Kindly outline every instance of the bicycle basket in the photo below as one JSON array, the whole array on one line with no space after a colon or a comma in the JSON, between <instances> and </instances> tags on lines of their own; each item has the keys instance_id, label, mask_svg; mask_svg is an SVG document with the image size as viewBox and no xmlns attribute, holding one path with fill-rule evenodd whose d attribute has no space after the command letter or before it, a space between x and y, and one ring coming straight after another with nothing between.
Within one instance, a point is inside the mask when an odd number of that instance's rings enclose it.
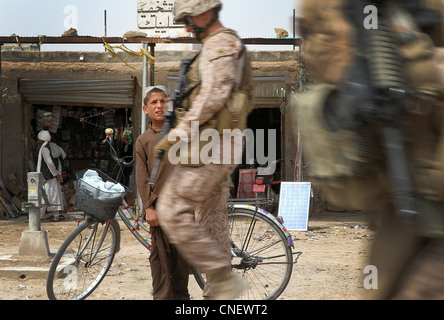
<instances>
[{"instance_id":1,"label":"bicycle basket","mask_svg":"<svg viewBox=\"0 0 444 320\"><path fill-rule=\"evenodd\" d=\"M128 188L122 185L120 185L124 190L123 192L104 188L104 183L117 183L117 182L99 170L95 169L87 169L80 171L76 175L77 179L76 204L78 209L85 212L88 215L101 221L105 221L114 218L119 207L125 195L128 194ZM99 183L95 183L90 179L84 178L84 174L89 170L92 172L96 172L98 177L102 179L98 181L103 181L103 184Z\"/></svg>"}]
</instances>

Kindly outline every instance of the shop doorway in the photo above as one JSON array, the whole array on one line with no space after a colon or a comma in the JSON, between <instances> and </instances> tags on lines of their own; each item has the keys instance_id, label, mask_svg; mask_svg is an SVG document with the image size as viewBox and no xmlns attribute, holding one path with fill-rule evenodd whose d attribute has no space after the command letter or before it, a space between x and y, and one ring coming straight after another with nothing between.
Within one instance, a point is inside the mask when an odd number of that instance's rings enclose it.
<instances>
[{"instance_id":1,"label":"shop doorway","mask_svg":"<svg viewBox=\"0 0 444 320\"><path fill-rule=\"evenodd\" d=\"M113 128L115 132L114 137L114 146L120 157L133 155L133 142L132 129L133 125L131 121L132 110L127 108L94 107L33 104L32 108L31 127L31 142L29 168L32 172L37 161L38 149L36 141L36 137L41 130L47 130L51 133L52 141L64 149L66 156L62 166L69 168L74 176L76 172L88 168L96 168L114 178L117 173L116 165L110 156L110 151L107 144L102 144L106 128ZM125 183L131 185L133 179L131 179L132 169L128 167L125 173Z\"/></svg>"},{"instance_id":2,"label":"shop doorway","mask_svg":"<svg viewBox=\"0 0 444 320\"><path fill-rule=\"evenodd\" d=\"M255 150L254 151L254 159L247 159L245 150L242 162L233 173L232 176L234 187L231 193L231 197L235 198L242 197L250 198L255 196L253 192L238 192L240 175L241 175L240 170L252 170L257 169L258 165L261 165L257 155L257 147L260 143L263 147L263 156L271 161L276 160L283 159L282 148L282 129L281 125L282 119L282 115L279 108L255 108L248 118L247 127L253 131L254 135ZM281 163L278 163L276 169L273 179L277 182L281 180ZM275 139L269 139L269 130L275 130ZM275 183L273 186L275 193L279 194L279 183ZM259 137L258 133L261 129L265 135ZM253 184L254 180L251 180L251 184ZM252 186L248 189L252 190Z\"/></svg>"},{"instance_id":3,"label":"shop doorway","mask_svg":"<svg viewBox=\"0 0 444 320\"><path fill-rule=\"evenodd\" d=\"M53 140L63 148L67 156L64 165L70 167L74 173L79 170L87 168L96 168L113 176L114 165L109 155L109 150L101 143L105 136L103 131L108 127L115 129L115 147L120 155L132 155L132 130L133 124L131 120L137 81L135 77L130 78L114 79L19 79L19 92L23 98L25 119L29 126L25 126L25 134L29 145L25 147L25 152L28 170L32 170L38 154L35 149L37 135L40 130L45 129L51 132ZM133 179L129 179L131 168L125 172L126 183L131 184Z\"/></svg>"}]
</instances>

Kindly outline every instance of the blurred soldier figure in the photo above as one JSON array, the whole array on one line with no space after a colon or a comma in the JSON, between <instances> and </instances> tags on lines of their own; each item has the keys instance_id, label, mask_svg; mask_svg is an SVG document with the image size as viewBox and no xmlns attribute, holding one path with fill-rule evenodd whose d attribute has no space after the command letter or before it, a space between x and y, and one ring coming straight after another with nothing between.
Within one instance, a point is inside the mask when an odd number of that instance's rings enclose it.
<instances>
[{"instance_id":1,"label":"blurred soldier figure","mask_svg":"<svg viewBox=\"0 0 444 320\"><path fill-rule=\"evenodd\" d=\"M172 170L173 166L167 162L162 163L159 169L158 178L155 185L152 188L149 183L155 160L154 147L157 142L162 126L165 121L165 106L167 99L166 87L161 86L147 87L144 91L144 101L143 110L145 114L149 115L151 121L150 128L136 140L135 151L137 185L143 206L143 215L144 219L150 226L152 245L149 259L151 268L153 291L153 300L190 300L188 289L189 271L190 268L188 264L178 252L176 248L170 244L161 227L159 226L156 202L159 194Z\"/></svg>"},{"instance_id":2,"label":"blurred soldier figure","mask_svg":"<svg viewBox=\"0 0 444 320\"><path fill-rule=\"evenodd\" d=\"M230 138L230 134L224 133L224 129L245 129L246 119L251 102L250 67L247 54L240 39L234 31L223 27L218 16L223 4L217 0L176 0L174 11L176 21L186 24L187 31L192 32L203 45L199 55L195 59L187 75L189 85L187 91L191 93L185 101L180 111L176 112L177 126L158 144L157 149L168 150L175 142L175 137L183 135L189 138L187 143L191 150L188 154L188 161L177 164L159 197L158 206L160 224L170 239L178 248L190 264L207 274L207 279L212 288L205 288L204 297L211 299L233 299L242 292L244 286L231 275L231 263L230 244L228 231L227 206L231 174L241 159L235 159L234 151L242 150L242 143ZM211 161L201 156L202 145L196 140L200 150L193 150L192 123L199 125L198 140L203 130L209 129L218 134L219 141L212 141L213 145L211 158L220 160ZM228 161L221 161L222 156L228 155ZM194 212L199 213L196 222ZM194 161L197 154L198 162Z\"/></svg>"},{"instance_id":3,"label":"blurred soldier figure","mask_svg":"<svg viewBox=\"0 0 444 320\"><path fill-rule=\"evenodd\" d=\"M310 164L310 179L323 189L329 202L344 207L378 212L378 229L369 263L377 268L378 290L368 290L369 298L388 299L444 299L444 254L444 135L443 84L437 72L434 43L442 43L442 33L438 35L436 25L441 23L439 12L442 8L442 1L427 1L439 11L423 8L418 0L404 1L331 0L319 1L306 0L303 6L303 16L300 22L301 32L305 42L305 56L310 74L316 81L308 93L301 95L296 102L302 116L305 155ZM431 31L432 39L424 30Z\"/></svg>"}]
</instances>

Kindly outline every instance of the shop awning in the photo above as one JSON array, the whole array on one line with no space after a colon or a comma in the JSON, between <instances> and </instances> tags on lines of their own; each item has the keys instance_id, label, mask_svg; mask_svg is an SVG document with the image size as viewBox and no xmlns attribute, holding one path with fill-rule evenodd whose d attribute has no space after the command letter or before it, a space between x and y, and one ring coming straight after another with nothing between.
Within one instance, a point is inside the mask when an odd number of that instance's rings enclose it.
<instances>
[{"instance_id":1,"label":"shop awning","mask_svg":"<svg viewBox=\"0 0 444 320\"><path fill-rule=\"evenodd\" d=\"M86 80L82 79L78 80L66 79L19 79L19 91L22 95L26 103L41 104L52 104L67 105L109 107L119 107L132 108L134 101L136 79L134 78L126 79L108 79Z\"/></svg>"}]
</instances>

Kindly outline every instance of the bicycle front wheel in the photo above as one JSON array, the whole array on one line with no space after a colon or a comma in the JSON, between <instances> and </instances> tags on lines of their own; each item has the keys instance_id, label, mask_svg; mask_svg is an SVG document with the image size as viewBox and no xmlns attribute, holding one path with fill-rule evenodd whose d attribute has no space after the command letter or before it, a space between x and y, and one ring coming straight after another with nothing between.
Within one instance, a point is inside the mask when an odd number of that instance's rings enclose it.
<instances>
[{"instance_id":1,"label":"bicycle front wheel","mask_svg":"<svg viewBox=\"0 0 444 320\"><path fill-rule=\"evenodd\" d=\"M279 225L267 216L254 211L240 208L235 208L229 215L229 227L232 244L232 271L237 273L242 276L247 285L247 289L239 299L258 300L271 300L275 299L285 290L291 277L293 266L291 247L284 233L281 229Z\"/></svg>"},{"instance_id":2,"label":"bicycle front wheel","mask_svg":"<svg viewBox=\"0 0 444 320\"><path fill-rule=\"evenodd\" d=\"M120 240L120 227L117 221L113 219L103 223L88 219L76 228L64 242L56 254L50 267L47 279L47 294L49 299L54 300L82 300L89 296L97 287L101 282L110 268L116 252L119 250Z\"/></svg>"}]
</instances>

